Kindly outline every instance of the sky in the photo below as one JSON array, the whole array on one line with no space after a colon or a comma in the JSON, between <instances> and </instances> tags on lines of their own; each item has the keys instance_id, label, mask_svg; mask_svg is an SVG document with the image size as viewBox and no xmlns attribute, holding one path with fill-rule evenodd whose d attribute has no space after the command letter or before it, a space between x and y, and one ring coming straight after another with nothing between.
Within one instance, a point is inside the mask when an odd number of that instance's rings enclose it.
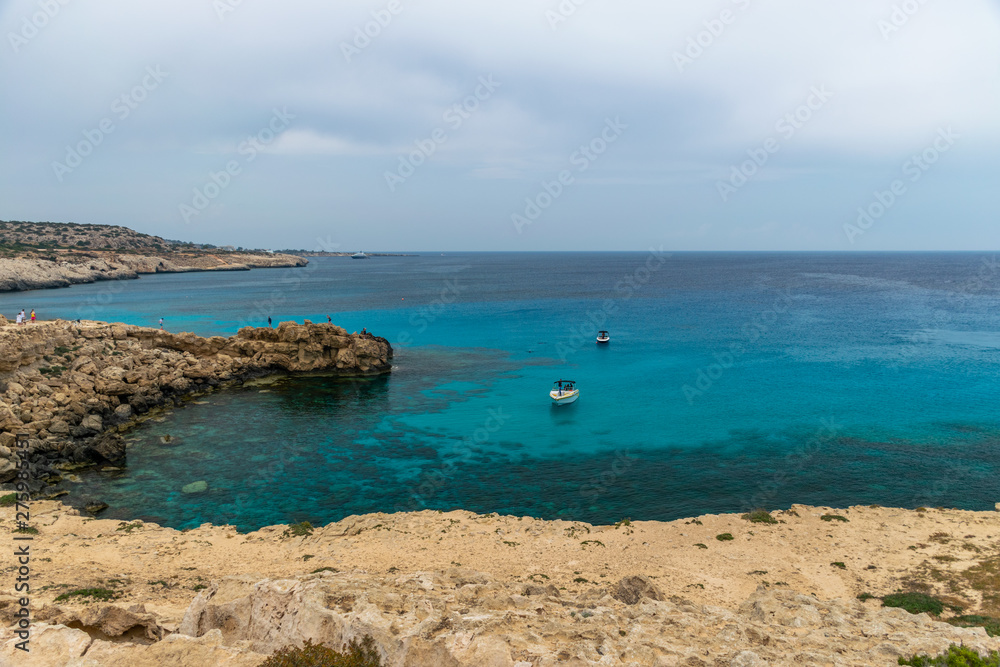
<instances>
[{"instance_id":1,"label":"sky","mask_svg":"<svg viewBox=\"0 0 1000 667\"><path fill-rule=\"evenodd\" d=\"M1000 3L996 0L722 0L679 2L672 0L384 0L351 2L232 0L0 0L0 219L118 224L171 239L248 247L346 251L575 250L994 250L1000 247Z\"/></svg>"}]
</instances>

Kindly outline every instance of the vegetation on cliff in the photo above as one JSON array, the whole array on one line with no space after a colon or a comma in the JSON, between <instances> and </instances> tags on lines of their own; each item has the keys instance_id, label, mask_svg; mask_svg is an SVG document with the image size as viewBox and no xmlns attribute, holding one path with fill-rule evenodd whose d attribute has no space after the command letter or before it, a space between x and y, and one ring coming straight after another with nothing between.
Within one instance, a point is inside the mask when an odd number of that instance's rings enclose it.
<instances>
[{"instance_id":1,"label":"vegetation on cliff","mask_svg":"<svg viewBox=\"0 0 1000 667\"><path fill-rule=\"evenodd\" d=\"M264 251L181 242L141 233L122 226L64 223L0 222L0 292L60 287L103 280L135 279L144 274L197 271L246 270L253 268L305 266L308 262L303 258Z\"/></svg>"},{"instance_id":2,"label":"vegetation on cliff","mask_svg":"<svg viewBox=\"0 0 1000 667\"><path fill-rule=\"evenodd\" d=\"M47 253L55 250L82 251L113 251L127 253L142 252L153 253L196 252L200 251L225 252L235 250L246 253L244 248L221 248L208 244L198 244L167 239L139 232L123 226L110 225L44 222L0 221L0 254L10 256L19 253L32 252Z\"/></svg>"},{"instance_id":3,"label":"vegetation on cliff","mask_svg":"<svg viewBox=\"0 0 1000 667\"><path fill-rule=\"evenodd\" d=\"M321 645L315 645L308 639L302 648L288 647L277 652L262 663L260 667L381 667L382 663L372 637L368 635L359 642L352 640L342 653Z\"/></svg>"}]
</instances>

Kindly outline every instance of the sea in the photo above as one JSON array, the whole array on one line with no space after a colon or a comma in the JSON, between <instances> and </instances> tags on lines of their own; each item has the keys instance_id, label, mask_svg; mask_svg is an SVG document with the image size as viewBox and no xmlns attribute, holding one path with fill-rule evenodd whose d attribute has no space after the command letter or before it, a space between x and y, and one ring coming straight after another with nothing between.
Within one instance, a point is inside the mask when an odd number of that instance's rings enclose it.
<instances>
[{"instance_id":1,"label":"sea","mask_svg":"<svg viewBox=\"0 0 1000 667\"><path fill-rule=\"evenodd\" d=\"M123 469L75 472L60 484L72 505L97 500L110 504L101 517L144 520L183 529L209 522L251 530L267 525L305 521L320 525L363 513L454 509L605 524L623 520L671 520L711 513L788 508L794 503L838 507L863 504L991 509L1000 499L1000 265L991 253L676 253L653 249L634 253L438 253L361 259L313 257L307 267L236 272L168 274L0 296L0 313L35 309L40 318L94 319L157 327L161 316L167 331L229 336L241 327L310 319L386 337L395 348L392 374L376 378L282 377L202 396L144 422L128 433L128 463ZM581 398L570 406L552 406L548 393L555 380L576 380ZM596 344L598 330L610 332L610 344ZM194 482L206 482L207 491L190 493Z\"/></svg>"}]
</instances>

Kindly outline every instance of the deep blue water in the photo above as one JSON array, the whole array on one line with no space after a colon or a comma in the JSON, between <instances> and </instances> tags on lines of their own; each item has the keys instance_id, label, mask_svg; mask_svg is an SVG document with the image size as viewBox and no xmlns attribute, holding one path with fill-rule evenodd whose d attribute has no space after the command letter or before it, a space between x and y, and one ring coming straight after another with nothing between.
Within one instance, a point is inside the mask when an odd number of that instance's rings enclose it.
<instances>
[{"instance_id":1,"label":"deep blue water","mask_svg":"<svg viewBox=\"0 0 1000 667\"><path fill-rule=\"evenodd\" d=\"M423 508L468 510L610 522L623 518L665 520L704 513L793 504L988 507L1000 499L1000 268L991 254L655 253L472 253L369 259L315 258L307 268L168 275L40 292L0 295L0 313L35 308L40 317L105 319L152 326L163 316L169 330L229 335L242 325L306 318L385 335L397 348L393 375L373 380L293 379L206 396L132 432L127 471L84 475L69 498L98 497L113 506L104 516L144 518L177 527L226 522L246 528L295 520L324 523L357 513ZM582 398L573 406L552 408L546 392L559 377L578 380ZM203 479L210 487L203 495L183 495L180 487ZM593 343L598 328L611 330L610 346ZM159 444L168 433L176 445Z\"/></svg>"}]
</instances>

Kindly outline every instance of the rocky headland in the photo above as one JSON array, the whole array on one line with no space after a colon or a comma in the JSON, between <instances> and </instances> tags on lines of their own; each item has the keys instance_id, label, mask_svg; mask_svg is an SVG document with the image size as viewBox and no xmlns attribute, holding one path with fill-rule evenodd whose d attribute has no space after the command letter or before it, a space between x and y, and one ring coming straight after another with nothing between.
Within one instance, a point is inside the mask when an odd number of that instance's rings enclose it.
<instances>
[{"instance_id":1,"label":"rocky headland","mask_svg":"<svg viewBox=\"0 0 1000 667\"><path fill-rule=\"evenodd\" d=\"M0 292L65 287L75 284L109 280L135 279L144 274L208 271L225 271L304 266L309 262L303 258L291 255L171 241L120 226L66 223L0 222Z\"/></svg>"},{"instance_id":2,"label":"rocky headland","mask_svg":"<svg viewBox=\"0 0 1000 667\"><path fill-rule=\"evenodd\" d=\"M89 252L26 258L0 258L0 292L67 287L74 284L89 283L105 280L137 279L143 274L247 270L254 268L273 268L306 266L307 259L282 254L212 253L187 254L177 253L160 256L111 252Z\"/></svg>"},{"instance_id":3,"label":"rocky headland","mask_svg":"<svg viewBox=\"0 0 1000 667\"><path fill-rule=\"evenodd\" d=\"M43 492L46 480L56 480L67 466L122 462L127 454L121 433L156 407L178 404L186 397L236 383L275 374L319 373L343 376L373 375L390 372L393 352L387 340L366 334L352 334L332 324L282 322L276 329L245 327L234 336L204 338L188 333L175 334L151 328L87 321L49 321L17 326L0 317L0 484L12 481L16 473L12 449L17 433L27 434L30 442L28 455L34 468L34 492Z\"/></svg>"},{"instance_id":4,"label":"rocky headland","mask_svg":"<svg viewBox=\"0 0 1000 667\"><path fill-rule=\"evenodd\" d=\"M888 666L915 654L937 655L958 643L984 654L1000 646L982 627L958 627L973 614L996 614L1000 512L853 507L845 510L800 506L773 514L774 523L752 522L741 515L709 515L671 522L625 522L612 526L460 512L429 512L353 516L325 527L271 526L244 535L225 525L178 531L148 523L93 519L52 500L33 504L32 579L33 630L30 655L17 650L11 625L17 605L12 595L0 596L0 665L61 667L215 665L256 667L273 651L309 640L339 649L348 640L371 635L386 667L544 667L593 665L751 667L786 665ZM920 591L940 601L938 613L915 613L884 605L896 591ZM13 553L14 508L0 509L4 553Z\"/></svg>"}]
</instances>

